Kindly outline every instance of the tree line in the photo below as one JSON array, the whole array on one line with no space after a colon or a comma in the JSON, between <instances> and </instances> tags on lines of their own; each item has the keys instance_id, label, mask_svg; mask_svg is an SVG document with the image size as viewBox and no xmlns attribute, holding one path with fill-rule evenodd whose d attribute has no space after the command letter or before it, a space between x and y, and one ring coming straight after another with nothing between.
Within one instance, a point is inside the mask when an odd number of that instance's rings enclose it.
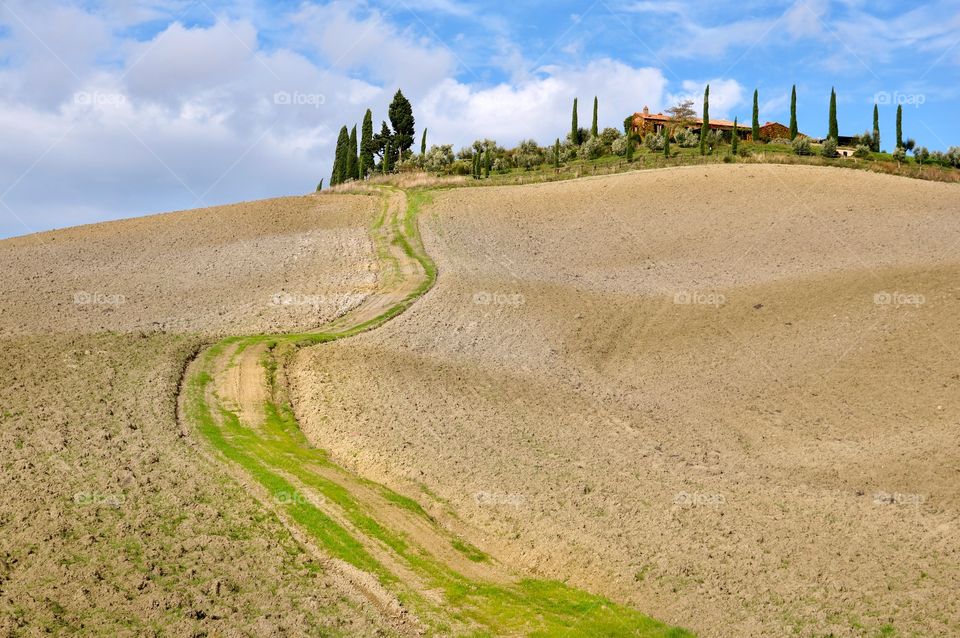
<instances>
[{"instance_id":1,"label":"tree line","mask_svg":"<svg viewBox=\"0 0 960 638\"><path fill-rule=\"evenodd\" d=\"M415 139L415 120L411 104L399 89L388 108L389 126L385 119L378 133L374 133L372 110L367 108L362 122L359 141L356 124L349 131L346 125L341 128L335 149L335 154L330 182L331 187L352 180L360 180L375 172L388 173L405 157L409 156ZM423 131L422 148L426 146L426 130Z\"/></svg>"},{"instance_id":2,"label":"tree line","mask_svg":"<svg viewBox=\"0 0 960 638\"><path fill-rule=\"evenodd\" d=\"M640 147L672 157L671 144L684 148L698 148L701 155L711 154L722 144L730 143L730 155L750 154L752 149L740 147L741 124L736 117L730 132L710 127L710 88L708 84L705 88L699 132L693 125L697 119L692 100L685 100L665 110L670 120L658 131L637 129L633 114L624 119L622 135L616 128L599 128L599 98L594 96L590 128L580 126L578 98L574 98L569 134L548 147L541 147L533 139L523 140L514 149L505 149L490 139L479 140L455 153L449 144L427 147L427 129L421 131L419 155L411 151L415 140L415 121L411 104L399 89L388 108L388 122L384 120L378 133L374 133L372 112L367 108L358 135L357 126L340 128L330 183L334 185L365 178L374 173L388 173L398 170L419 170L483 178L515 169L531 170L544 165L559 166L573 160L594 160L606 155L618 155L630 161ZM799 132L797 117L797 88L794 84L790 94L790 117L787 137L767 139L759 121L759 89L754 90L750 136L755 144L767 142L791 146L798 155L812 155L811 139ZM911 149L920 164L928 160L946 165L960 165L960 149L952 148L946 153L931 153L903 135L903 108L898 104L896 116L896 150L892 156L900 162ZM829 101L826 136L818 152L826 157L838 157L839 133L836 90L832 87ZM852 138L853 156L867 157L880 151L880 130L879 109L876 103L873 110L873 129Z\"/></svg>"}]
</instances>

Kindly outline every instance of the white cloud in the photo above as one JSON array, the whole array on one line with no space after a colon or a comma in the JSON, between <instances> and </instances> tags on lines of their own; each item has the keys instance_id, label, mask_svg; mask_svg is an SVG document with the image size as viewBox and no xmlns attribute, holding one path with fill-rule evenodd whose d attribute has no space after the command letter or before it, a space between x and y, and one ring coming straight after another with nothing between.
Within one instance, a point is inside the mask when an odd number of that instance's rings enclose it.
<instances>
[{"instance_id":1,"label":"white cloud","mask_svg":"<svg viewBox=\"0 0 960 638\"><path fill-rule=\"evenodd\" d=\"M634 68L611 59L600 59L579 68L545 67L538 76L518 84L501 84L486 88L477 88L449 79L442 82L420 102L420 118L430 128L433 138L458 145L465 145L477 138L488 137L509 145L526 138L533 138L544 144L565 135L569 128L573 98L579 97L579 114L581 125L589 126L594 95L599 96L600 127L622 128L623 118L647 105L654 109L662 108L666 81L661 71L654 68Z\"/></svg>"},{"instance_id":2,"label":"white cloud","mask_svg":"<svg viewBox=\"0 0 960 638\"><path fill-rule=\"evenodd\" d=\"M290 20L298 30L302 46L318 50L331 68L346 72L363 71L374 80L384 84L392 84L414 94L421 93L441 80L454 74L459 61L447 45L434 39L423 39L398 29L389 21L390 17L375 9L369 9L363 14L358 13L355 3L338 0L325 5L306 5Z\"/></svg>"},{"instance_id":3,"label":"white cloud","mask_svg":"<svg viewBox=\"0 0 960 638\"><path fill-rule=\"evenodd\" d=\"M682 82L682 92L675 94L670 94L668 100L672 104L687 100L692 100L698 113L702 112L703 96L706 85L710 84L710 116L719 119L731 119L739 114L735 110L745 103L744 98L744 88L739 82L733 79L715 78L705 82L701 82L689 80Z\"/></svg>"}]
</instances>

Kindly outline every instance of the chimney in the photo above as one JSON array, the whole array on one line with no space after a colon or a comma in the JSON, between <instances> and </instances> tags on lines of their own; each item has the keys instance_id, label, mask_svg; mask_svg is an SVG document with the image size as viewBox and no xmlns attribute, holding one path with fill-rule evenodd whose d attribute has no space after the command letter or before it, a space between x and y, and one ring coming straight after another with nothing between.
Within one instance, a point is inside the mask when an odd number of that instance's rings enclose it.
<instances>
[{"instance_id":1,"label":"chimney","mask_svg":"<svg viewBox=\"0 0 960 638\"><path fill-rule=\"evenodd\" d=\"M644 106L643 112L644 116L649 116L650 113L649 108L648 106Z\"/></svg>"}]
</instances>

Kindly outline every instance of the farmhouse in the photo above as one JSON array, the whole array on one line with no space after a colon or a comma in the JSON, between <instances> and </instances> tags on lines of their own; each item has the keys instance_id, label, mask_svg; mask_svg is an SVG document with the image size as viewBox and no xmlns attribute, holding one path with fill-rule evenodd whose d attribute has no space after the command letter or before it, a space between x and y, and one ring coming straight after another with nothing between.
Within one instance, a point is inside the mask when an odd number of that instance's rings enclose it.
<instances>
[{"instance_id":1,"label":"farmhouse","mask_svg":"<svg viewBox=\"0 0 960 638\"><path fill-rule=\"evenodd\" d=\"M677 123L669 116L662 113L651 114L649 108L645 106L642 112L634 113L632 121L633 132L642 135L652 132L659 133L666 127L674 128ZM760 137L763 142L779 138L789 139L789 127L777 122L767 122L760 127ZM709 123L709 129L732 133L734 122L728 120L714 119L710 118ZM738 136L743 140L752 140L752 132L750 122L738 121ZM687 127L698 129L702 128L702 118L692 118L684 123Z\"/></svg>"}]
</instances>

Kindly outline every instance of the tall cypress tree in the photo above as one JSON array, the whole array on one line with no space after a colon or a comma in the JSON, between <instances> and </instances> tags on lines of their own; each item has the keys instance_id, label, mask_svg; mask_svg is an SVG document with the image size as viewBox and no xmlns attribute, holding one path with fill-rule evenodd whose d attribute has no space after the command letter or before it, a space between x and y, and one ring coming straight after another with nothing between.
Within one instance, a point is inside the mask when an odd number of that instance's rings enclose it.
<instances>
[{"instance_id":1,"label":"tall cypress tree","mask_svg":"<svg viewBox=\"0 0 960 638\"><path fill-rule=\"evenodd\" d=\"M734 123L732 134L731 143L731 153L736 156L738 149L739 138L738 125L738 121L736 117Z\"/></svg>"},{"instance_id":2,"label":"tall cypress tree","mask_svg":"<svg viewBox=\"0 0 960 638\"><path fill-rule=\"evenodd\" d=\"M897 148L904 148L904 145L902 133L902 104L898 105L896 117L896 144Z\"/></svg>"},{"instance_id":3,"label":"tall cypress tree","mask_svg":"<svg viewBox=\"0 0 960 638\"><path fill-rule=\"evenodd\" d=\"M491 150L487 150L485 154L484 161L484 174L485 178L489 178L492 166L492 159Z\"/></svg>"},{"instance_id":4,"label":"tall cypress tree","mask_svg":"<svg viewBox=\"0 0 960 638\"><path fill-rule=\"evenodd\" d=\"M390 104L388 112L390 121L393 128L393 141L394 153L401 158L407 153L414 143L415 123L411 105L399 89Z\"/></svg>"},{"instance_id":5,"label":"tall cypress tree","mask_svg":"<svg viewBox=\"0 0 960 638\"><path fill-rule=\"evenodd\" d=\"M554 167L558 170L560 167L560 152L561 146L559 137L557 138L554 147Z\"/></svg>"},{"instance_id":6,"label":"tall cypress tree","mask_svg":"<svg viewBox=\"0 0 960 638\"><path fill-rule=\"evenodd\" d=\"M634 158L634 153L635 137L634 133L630 132L627 136L626 158L627 162L632 162Z\"/></svg>"},{"instance_id":7,"label":"tall cypress tree","mask_svg":"<svg viewBox=\"0 0 960 638\"><path fill-rule=\"evenodd\" d=\"M374 161L372 111L367 109L362 123L358 166L360 178L365 178L368 173L374 166Z\"/></svg>"},{"instance_id":8,"label":"tall cypress tree","mask_svg":"<svg viewBox=\"0 0 960 638\"><path fill-rule=\"evenodd\" d=\"M389 173L391 169L391 144L388 140L385 144L384 154L382 161L382 173L385 175Z\"/></svg>"},{"instance_id":9,"label":"tall cypress tree","mask_svg":"<svg viewBox=\"0 0 960 638\"><path fill-rule=\"evenodd\" d=\"M663 132L664 138L664 146L663 151L666 158L670 158L670 135L669 131L665 128Z\"/></svg>"},{"instance_id":10,"label":"tall cypress tree","mask_svg":"<svg viewBox=\"0 0 960 638\"><path fill-rule=\"evenodd\" d=\"M700 147L701 155L707 155L707 138L710 131L709 120L709 83L705 89L703 107L703 118L700 139Z\"/></svg>"},{"instance_id":11,"label":"tall cypress tree","mask_svg":"<svg viewBox=\"0 0 960 638\"><path fill-rule=\"evenodd\" d=\"M595 96L593 107L593 115L591 129L591 137L599 137L598 120L598 98Z\"/></svg>"},{"instance_id":12,"label":"tall cypress tree","mask_svg":"<svg viewBox=\"0 0 960 638\"><path fill-rule=\"evenodd\" d=\"M878 105L875 103L873 114L873 152L880 152L880 135L879 116Z\"/></svg>"},{"instance_id":13,"label":"tall cypress tree","mask_svg":"<svg viewBox=\"0 0 960 638\"><path fill-rule=\"evenodd\" d=\"M421 155L424 156L426 155L427 145L427 129L425 128L422 135L421 146Z\"/></svg>"},{"instance_id":14,"label":"tall cypress tree","mask_svg":"<svg viewBox=\"0 0 960 638\"><path fill-rule=\"evenodd\" d=\"M836 93L834 88L832 88L830 101L829 114L828 137L833 139L836 141L839 137L839 132L837 118L837 106Z\"/></svg>"},{"instance_id":15,"label":"tall cypress tree","mask_svg":"<svg viewBox=\"0 0 960 638\"><path fill-rule=\"evenodd\" d=\"M338 141L339 168L338 183L345 183L349 177L349 159L350 155L349 146L350 139L349 132L346 126L343 126Z\"/></svg>"},{"instance_id":16,"label":"tall cypress tree","mask_svg":"<svg viewBox=\"0 0 960 638\"><path fill-rule=\"evenodd\" d=\"M347 164L349 140L349 134L346 126L342 126L338 138L334 163L330 182L332 186L345 182L347 177Z\"/></svg>"},{"instance_id":17,"label":"tall cypress tree","mask_svg":"<svg viewBox=\"0 0 960 638\"><path fill-rule=\"evenodd\" d=\"M795 140L798 134L797 115L797 103L796 86L793 85L791 97L790 118L790 141Z\"/></svg>"},{"instance_id":18,"label":"tall cypress tree","mask_svg":"<svg viewBox=\"0 0 960 638\"><path fill-rule=\"evenodd\" d=\"M578 145L580 143L579 136L578 113L578 99L575 97L573 104L571 128L571 142Z\"/></svg>"},{"instance_id":19,"label":"tall cypress tree","mask_svg":"<svg viewBox=\"0 0 960 638\"><path fill-rule=\"evenodd\" d=\"M348 143L347 162L347 179L359 179L359 166L357 144L357 128L355 124L351 130Z\"/></svg>"},{"instance_id":20,"label":"tall cypress tree","mask_svg":"<svg viewBox=\"0 0 960 638\"><path fill-rule=\"evenodd\" d=\"M758 90L755 89L753 100L752 134L752 141L757 144L760 140L759 110L758 101Z\"/></svg>"}]
</instances>

